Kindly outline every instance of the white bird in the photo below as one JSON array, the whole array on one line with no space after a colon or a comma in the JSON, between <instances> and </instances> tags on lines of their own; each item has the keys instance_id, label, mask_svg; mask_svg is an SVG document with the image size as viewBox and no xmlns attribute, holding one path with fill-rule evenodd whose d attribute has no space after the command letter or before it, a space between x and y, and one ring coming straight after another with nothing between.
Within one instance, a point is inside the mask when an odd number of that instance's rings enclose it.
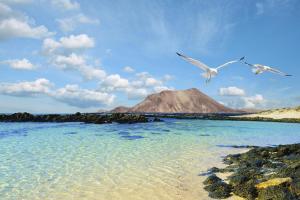
<instances>
[{"instance_id":1,"label":"white bird","mask_svg":"<svg viewBox=\"0 0 300 200\"><path fill-rule=\"evenodd\" d=\"M287 74L278 70L279 69L272 68L272 67L259 64L252 64L245 62L244 63L244 64L249 65L251 68L252 66L252 69L253 73L257 74L255 75L260 74L267 71L278 74L284 76L293 76L288 74Z\"/></svg>"},{"instance_id":2,"label":"white bird","mask_svg":"<svg viewBox=\"0 0 300 200\"><path fill-rule=\"evenodd\" d=\"M185 60L196 66L205 71L202 75L205 79L206 77L206 83L207 83L214 77L218 74L218 70L230 64L232 64L243 60L245 58L243 57L238 60L235 60L227 62L215 68L208 67L207 65L199 61L181 54L180 53L176 53L177 55L181 57Z\"/></svg>"}]
</instances>

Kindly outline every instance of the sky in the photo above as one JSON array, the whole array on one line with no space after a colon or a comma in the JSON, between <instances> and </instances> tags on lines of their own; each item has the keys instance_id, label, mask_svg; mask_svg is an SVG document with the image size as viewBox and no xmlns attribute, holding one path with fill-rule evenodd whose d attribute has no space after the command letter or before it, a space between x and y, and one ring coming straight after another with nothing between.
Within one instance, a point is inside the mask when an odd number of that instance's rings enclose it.
<instances>
[{"instance_id":1,"label":"sky","mask_svg":"<svg viewBox=\"0 0 300 200\"><path fill-rule=\"evenodd\" d=\"M0 113L24 112L39 113L56 113L91 112L110 109L120 105L131 106L143 100L147 95L165 90L177 90L196 88L223 104L232 108L263 109L282 107L300 106L300 61L299 57L300 47L300 0L223 0L188 0L184 1L174 0L141 0L137 1L123 0L88 0L0 0ZM207 85L200 69L186 62L176 55L177 51L201 61L211 67L215 67L229 61L245 56L247 62L271 66L294 76L286 77L270 73L255 75L248 66L238 63L223 68L216 77Z\"/></svg>"}]
</instances>

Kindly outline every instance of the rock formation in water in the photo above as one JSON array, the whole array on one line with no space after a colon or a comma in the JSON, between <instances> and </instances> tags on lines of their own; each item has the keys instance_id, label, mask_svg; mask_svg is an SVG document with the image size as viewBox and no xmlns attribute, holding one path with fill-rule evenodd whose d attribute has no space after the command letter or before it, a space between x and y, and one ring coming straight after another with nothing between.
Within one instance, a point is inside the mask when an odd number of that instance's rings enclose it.
<instances>
[{"instance_id":1,"label":"rock formation in water","mask_svg":"<svg viewBox=\"0 0 300 200\"><path fill-rule=\"evenodd\" d=\"M136 114L127 114L121 113L105 114L105 115L89 113L85 114L82 114L78 112L75 114L53 114L35 115L28 113L24 113L4 114L0 114L0 122L79 122L99 124L110 123L114 122L121 123L129 123L151 122L148 118L142 115Z\"/></svg>"},{"instance_id":2,"label":"rock formation in water","mask_svg":"<svg viewBox=\"0 0 300 200\"><path fill-rule=\"evenodd\" d=\"M207 172L212 174L204 181L205 189L209 192L209 196L213 198L222 199L229 197L233 194L248 200L300 200L300 144L292 144L290 145L280 145L276 147L255 147L246 153L229 155L224 158L224 163L228 165L226 168L221 169L214 167ZM233 173L228 177L228 183L216 176L214 173L225 173L229 172Z\"/></svg>"}]
</instances>

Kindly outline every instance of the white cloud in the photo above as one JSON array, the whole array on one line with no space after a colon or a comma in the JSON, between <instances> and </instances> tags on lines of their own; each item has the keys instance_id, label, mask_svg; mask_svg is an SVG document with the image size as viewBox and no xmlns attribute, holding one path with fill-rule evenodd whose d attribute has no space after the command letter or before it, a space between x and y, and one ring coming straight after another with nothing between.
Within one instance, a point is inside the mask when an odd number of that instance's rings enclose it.
<instances>
[{"instance_id":1,"label":"white cloud","mask_svg":"<svg viewBox=\"0 0 300 200\"><path fill-rule=\"evenodd\" d=\"M28 60L24 58L20 60L7 60L0 63L7 64L8 64L11 68L19 70L32 70L36 68L36 66L34 65Z\"/></svg>"},{"instance_id":2,"label":"white cloud","mask_svg":"<svg viewBox=\"0 0 300 200\"><path fill-rule=\"evenodd\" d=\"M257 106L261 106L265 101L264 97L260 94L256 94L255 96L246 97L242 97L242 99L244 102L244 108L257 108Z\"/></svg>"},{"instance_id":3,"label":"white cloud","mask_svg":"<svg viewBox=\"0 0 300 200\"><path fill-rule=\"evenodd\" d=\"M63 88L61 88L52 93L51 96L55 98L57 100L68 104L69 105L82 108L94 107L98 107L104 105L108 105L112 104L115 98L115 96L107 93L91 90L83 89L81 88L77 85L67 85Z\"/></svg>"},{"instance_id":4,"label":"white cloud","mask_svg":"<svg viewBox=\"0 0 300 200\"><path fill-rule=\"evenodd\" d=\"M174 90L174 88L165 86L158 86L154 87L154 92L158 93L165 90Z\"/></svg>"},{"instance_id":5,"label":"white cloud","mask_svg":"<svg viewBox=\"0 0 300 200\"><path fill-rule=\"evenodd\" d=\"M51 62L53 64L61 69L66 70L76 70L80 72L85 79L90 80L94 79L99 80L101 80L105 78L106 76L106 72L103 70L86 64L86 61L84 57L76 54L75 53L71 53L71 54L66 56L64 55L60 55L54 56Z\"/></svg>"},{"instance_id":6,"label":"white cloud","mask_svg":"<svg viewBox=\"0 0 300 200\"><path fill-rule=\"evenodd\" d=\"M68 0L53 0L51 1L53 5L57 6L57 7L62 9L63 10L78 10L80 8L80 4L76 1Z\"/></svg>"},{"instance_id":7,"label":"white cloud","mask_svg":"<svg viewBox=\"0 0 300 200\"><path fill-rule=\"evenodd\" d=\"M26 81L17 83L0 83L0 94L12 96L18 96L25 97L39 95L47 96L53 98L57 100L65 103L69 105L81 108L95 107L105 105L109 105L113 103L115 96L111 94L106 93L93 90L83 89L76 85L66 85L65 87L57 89L52 89L54 85L47 79L42 78L31 82Z\"/></svg>"},{"instance_id":8,"label":"white cloud","mask_svg":"<svg viewBox=\"0 0 300 200\"><path fill-rule=\"evenodd\" d=\"M162 85L162 82L161 81L151 77L149 77L145 79L145 86L149 87Z\"/></svg>"},{"instance_id":9,"label":"white cloud","mask_svg":"<svg viewBox=\"0 0 300 200\"><path fill-rule=\"evenodd\" d=\"M12 18L8 18L10 19L5 19L0 21L0 40L7 39L15 37L25 38L29 38L38 39L51 36L54 33L50 33L48 30L45 26L41 26L33 27L26 21L22 21L18 19Z\"/></svg>"},{"instance_id":10,"label":"white cloud","mask_svg":"<svg viewBox=\"0 0 300 200\"><path fill-rule=\"evenodd\" d=\"M99 24L99 20L95 19L92 19L88 17L83 14L78 14L78 15L67 18L59 19L57 20L59 24L60 29L64 32L68 32L72 31L80 24Z\"/></svg>"},{"instance_id":11,"label":"white cloud","mask_svg":"<svg viewBox=\"0 0 300 200\"><path fill-rule=\"evenodd\" d=\"M48 37L54 34L54 33L49 32L47 28L43 25L39 26L35 26L34 21L35 20L31 19L27 16L20 12L14 10L9 6L5 4L6 0L4 3L0 3L0 40L3 40L12 38L16 37L21 38L29 38L38 39L46 37Z\"/></svg>"},{"instance_id":12,"label":"white cloud","mask_svg":"<svg viewBox=\"0 0 300 200\"><path fill-rule=\"evenodd\" d=\"M85 65L85 59L81 56L76 55L78 54L72 53L71 54L67 56L63 55L56 55L58 56L54 57L53 64L54 64L62 69L73 69L75 67L79 67Z\"/></svg>"},{"instance_id":13,"label":"white cloud","mask_svg":"<svg viewBox=\"0 0 300 200\"><path fill-rule=\"evenodd\" d=\"M0 94L2 94L14 96L31 96L39 94L44 94L48 93L50 89L53 85L49 80L42 78L32 82L24 81L26 82L12 83L0 83Z\"/></svg>"},{"instance_id":14,"label":"white cloud","mask_svg":"<svg viewBox=\"0 0 300 200\"><path fill-rule=\"evenodd\" d=\"M49 56L49 62L55 66L59 67L60 69L67 70L76 70L80 72L85 79L90 80L94 79L101 80L106 77L105 71L96 67L87 64L85 57L73 52L74 51L79 52L76 50L81 50L94 47L94 39L89 37L85 34L81 34L79 35L71 35L68 37L61 37L58 42L54 39L50 38L44 39L42 47L42 51L44 55Z\"/></svg>"},{"instance_id":15,"label":"white cloud","mask_svg":"<svg viewBox=\"0 0 300 200\"><path fill-rule=\"evenodd\" d=\"M129 99L140 99L145 97L150 93L146 90L148 89L142 88L128 88L126 91L128 98Z\"/></svg>"},{"instance_id":16,"label":"white cloud","mask_svg":"<svg viewBox=\"0 0 300 200\"><path fill-rule=\"evenodd\" d=\"M101 89L110 91L119 90L125 89L129 87L129 81L126 79L119 77L121 76L117 74L113 74L108 76L107 76L101 84Z\"/></svg>"},{"instance_id":17,"label":"white cloud","mask_svg":"<svg viewBox=\"0 0 300 200\"><path fill-rule=\"evenodd\" d=\"M97 80L101 80L105 78L106 76L106 72L104 70L96 68L92 66L84 65L85 66L80 66L79 70L84 77L85 79L90 80L96 79Z\"/></svg>"},{"instance_id":18,"label":"white cloud","mask_svg":"<svg viewBox=\"0 0 300 200\"><path fill-rule=\"evenodd\" d=\"M224 96L243 96L245 95L245 91L244 90L234 86L230 86L232 87L222 88L220 88L219 91L219 95Z\"/></svg>"},{"instance_id":19,"label":"white cloud","mask_svg":"<svg viewBox=\"0 0 300 200\"><path fill-rule=\"evenodd\" d=\"M53 54L57 49L61 47L61 44L53 39L51 38L47 38L45 39L44 39L42 47L43 50L42 50L44 54L49 55Z\"/></svg>"},{"instance_id":20,"label":"white cloud","mask_svg":"<svg viewBox=\"0 0 300 200\"><path fill-rule=\"evenodd\" d=\"M78 35L71 35L68 37L62 37L60 40L61 46L67 49L75 50L78 49L86 49L94 47L95 43L93 38L91 38L85 34L82 34Z\"/></svg>"},{"instance_id":21,"label":"white cloud","mask_svg":"<svg viewBox=\"0 0 300 200\"><path fill-rule=\"evenodd\" d=\"M128 73L133 73L135 71L132 67L128 66L126 66L123 68L123 72L124 71Z\"/></svg>"},{"instance_id":22,"label":"white cloud","mask_svg":"<svg viewBox=\"0 0 300 200\"><path fill-rule=\"evenodd\" d=\"M85 34L82 34L78 35L71 35L68 37L62 37L57 41L51 38L46 38L43 42L42 49L44 54L49 55L54 54L59 52L57 52L60 48L63 52L63 50L70 50L70 51L86 49L94 47L95 44L94 39Z\"/></svg>"}]
</instances>

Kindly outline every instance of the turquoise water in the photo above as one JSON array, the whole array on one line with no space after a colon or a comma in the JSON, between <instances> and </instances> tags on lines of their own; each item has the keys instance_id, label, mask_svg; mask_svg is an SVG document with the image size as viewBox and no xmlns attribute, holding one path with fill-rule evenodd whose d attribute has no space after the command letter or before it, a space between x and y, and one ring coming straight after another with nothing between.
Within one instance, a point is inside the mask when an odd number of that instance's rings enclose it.
<instances>
[{"instance_id":1,"label":"turquoise water","mask_svg":"<svg viewBox=\"0 0 300 200\"><path fill-rule=\"evenodd\" d=\"M99 125L75 123L0 123L0 200L51 200L91 199L104 200L136 200L140 199L147 200L207 199L207 193L201 188L204 177L197 175L213 166L223 166L221 162L223 156L230 153L236 153L244 150L222 147L222 145L273 145L300 142L300 124L224 121L188 120L168 120L167 122L123 125L117 124Z\"/></svg>"}]
</instances>

